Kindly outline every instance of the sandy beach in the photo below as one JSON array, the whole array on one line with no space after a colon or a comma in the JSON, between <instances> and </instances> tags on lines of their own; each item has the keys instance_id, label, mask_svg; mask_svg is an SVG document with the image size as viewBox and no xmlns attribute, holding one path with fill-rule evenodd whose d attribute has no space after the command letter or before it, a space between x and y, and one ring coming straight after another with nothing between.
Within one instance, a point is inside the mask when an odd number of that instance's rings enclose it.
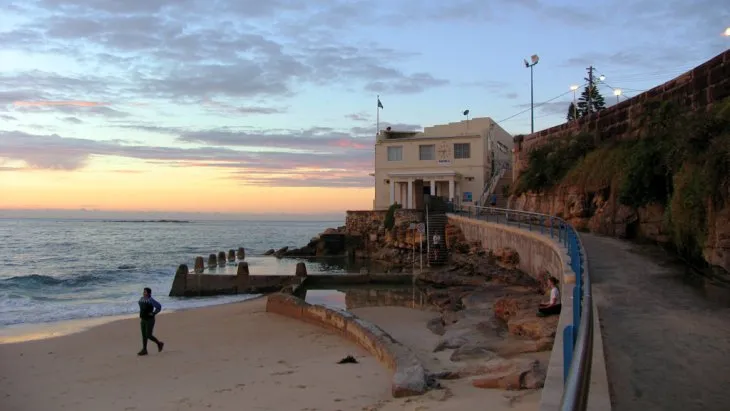
<instances>
[{"instance_id":1,"label":"sandy beach","mask_svg":"<svg viewBox=\"0 0 730 411\"><path fill-rule=\"evenodd\" d=\"M167 344L161 354L154 348L146 358L135 355L141 346L138 319L125 319L98 326L82 332L55 338L0 345L0 407L3 411L104 410L362 410L389 398L391 373L357 345L317 327L265 312L265 298L245 302L170 313L158 318L155 334ZM354 355L360 363L339 365L338 361L347 355Z\"/></svg>"},{"instance_id":2,"label":"sandy beach","mask_svg":"<svg viewBox=\"0 0 730 411\"><path fill-rule=\"evenodd\" d=\"M536 409L540 396L539 390L512 392L474 388L468 379L443 381L443 389L429 391L424 396L394 399L390 392L392 373L359 346L326 330L265 311L266 299L262 298L245 302L169 313L158 318L155 334L167 344L160 354L151 344L150 355L140 358L136 354L141 345L138 318L129 318L95 326L85 331L53 338L0 344L0 408L4 411L99 410L256 410L305 411L352 410L393 411L458 410L483 408L528 411ZM448 353L432 353L439 338L424 326L436 313L400 307L369 307L352 310L359 316L380 326L414 350L425 364L436 366L443 361L448 361ZM336 364L347 355L356 356L358 364Z\"/></svg>"}]
</instances>

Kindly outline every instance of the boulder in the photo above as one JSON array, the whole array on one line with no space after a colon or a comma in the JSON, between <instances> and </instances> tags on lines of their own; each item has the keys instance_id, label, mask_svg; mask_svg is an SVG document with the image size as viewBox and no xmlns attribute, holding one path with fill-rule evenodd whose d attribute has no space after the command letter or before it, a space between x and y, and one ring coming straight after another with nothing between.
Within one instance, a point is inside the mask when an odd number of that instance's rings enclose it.
<instances>
[{"instance_id":1,"label":"boulder","mask_svg":"<svg viewBox=\"0 0 730 411\"><path fill-rule=\"evenodd\" d=\"M269 255L273 255L277 252L273 249L270 249L268 250L263 254L267 256Z\"/></svg>"},{"instance_id":2,"label":"boulder","mask_svg":"<svg viewBox=\"0 0 730 411\"><path fill-rule=\"evenodd\" d=\"M508 390L533 389L543 388L546 376L546 371L541 365L539 361L536 360L525 367L516 367L508 372L502 373L496 373L493 375L479 378L472 381L473 386L479 388L496 388Z\"/></svg>"}]
</instances>

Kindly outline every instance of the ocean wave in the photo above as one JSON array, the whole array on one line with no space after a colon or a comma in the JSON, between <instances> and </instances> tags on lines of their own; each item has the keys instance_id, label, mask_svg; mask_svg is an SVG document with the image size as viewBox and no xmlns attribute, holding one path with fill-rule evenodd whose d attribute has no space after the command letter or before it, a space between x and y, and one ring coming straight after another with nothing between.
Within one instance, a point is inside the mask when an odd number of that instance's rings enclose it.
<instances>
[{"instance_id":1,"label":"ocean wave","mask_svg":"<svg viewBox=\"0 0 730 411\"><path fill-rule=\"evenodd\" d=\"M108 277L93 275L82 275L71 277L54 277L45 275L31 274L32 275L16 276L0 280L0 288L7 288L11 287L24 288L30 288L46 286L52 286L75 287L91 285L95 285L112 281L114 280Z\"/></svg>"}]
</instances>

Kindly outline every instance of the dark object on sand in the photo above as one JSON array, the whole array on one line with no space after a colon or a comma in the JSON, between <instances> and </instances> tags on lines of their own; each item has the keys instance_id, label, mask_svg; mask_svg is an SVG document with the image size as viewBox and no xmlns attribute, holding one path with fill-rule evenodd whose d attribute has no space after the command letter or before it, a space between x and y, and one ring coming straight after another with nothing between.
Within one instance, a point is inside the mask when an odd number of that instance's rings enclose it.
<instances>
[{"instance_id":1,"label":"dark object on sand","mask_svg":"<svg viewBox=\"0 0 730 411\"><path fill-rule=\"evenodd\" d=\"M338 364L353 363L358 363L358 362L353 356L349 355L339 361Z\"/></svg>"}]
</instances>

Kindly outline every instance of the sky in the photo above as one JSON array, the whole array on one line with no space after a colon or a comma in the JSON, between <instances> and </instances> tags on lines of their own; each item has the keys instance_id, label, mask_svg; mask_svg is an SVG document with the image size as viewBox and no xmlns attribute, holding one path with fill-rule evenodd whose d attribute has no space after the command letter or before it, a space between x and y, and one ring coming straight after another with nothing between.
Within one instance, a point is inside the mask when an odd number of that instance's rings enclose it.
<instances>
[{"instance_id":1,"label":"sky","mask_svg":"<svg viewBox=\"0 0 730 411\"><path fill-rule=\"evenodd\" d=\"M530 131L530 73L522 61L537 53L540 59L534 70L535 130L561 124L573 95L570 85L583 85L588 65L606 77L600 89L609 104L615 103L612 88L622 88L624 99L662 83L729 49L730 38L721 35L730 24L730 8L722 0L607 0L600 2L553 0L453 0L446 2L406 0L204 0L0 0L0 210L49 212L220 213L239 215L341 213L349 209L372 209L372 173L377 97L381 99L380 125L417 131L424 126L462 120L466 108L472 117L489 116L514 135Z\"/></svg>"}]
</instances>

